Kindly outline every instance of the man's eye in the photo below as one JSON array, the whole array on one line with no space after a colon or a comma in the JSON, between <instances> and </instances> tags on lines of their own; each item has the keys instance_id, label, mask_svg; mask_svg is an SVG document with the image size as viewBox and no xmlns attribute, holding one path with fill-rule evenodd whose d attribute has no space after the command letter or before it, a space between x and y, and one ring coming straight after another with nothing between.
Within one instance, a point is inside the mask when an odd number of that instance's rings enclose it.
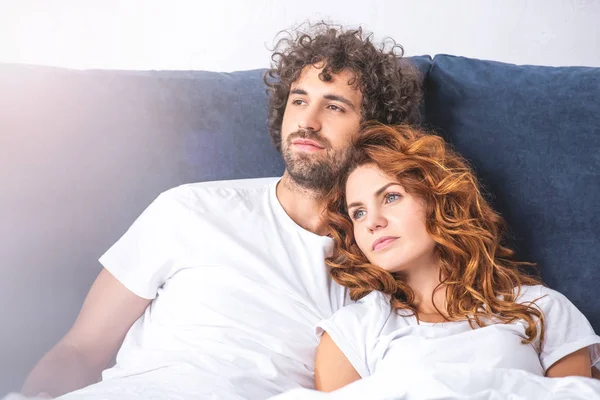
<instances>
[{"instance_id":1,"label":"man's eye","mask_svg":"<svg viewBox=\"0 0 600 400\"><path fill-rule=\"evenodd\" d=\"M301 105L305 103L303 100L299 99L296 99L292 101L292 104L295 105Z\"/></svg>"},{"instance_id":2,"label":"man's eye","mask_svg":"<svg viewBox=\"0 0 600 400\"><path fill-rule=\"evenodd\" d=\"M365 212L364 210L360 209L353 212L352 217L355 221L363 216L364 216Z\"/></svg>"},{"instance_id":3,"label":"man's eye","mask_svg":"<svg viewBox=\"0 0 600 400\"><path fill-rule=\"evenodd\" d=\"M386 195L385 198L386 203L390 203L396 201L401 197L399 194L395 193L390 193Z\"/></svg>"},{"instance_id":4,"label":"man's eye","mask_svg":"<svg viewBox=\"0 0 600 400\"><path fill-rule=\"evenodd\" d=\"M343 111L345 110L340 107L336 105L329 105L328 108L334 111L343 112L345 112Z\"/></svg>"}]
</instances>

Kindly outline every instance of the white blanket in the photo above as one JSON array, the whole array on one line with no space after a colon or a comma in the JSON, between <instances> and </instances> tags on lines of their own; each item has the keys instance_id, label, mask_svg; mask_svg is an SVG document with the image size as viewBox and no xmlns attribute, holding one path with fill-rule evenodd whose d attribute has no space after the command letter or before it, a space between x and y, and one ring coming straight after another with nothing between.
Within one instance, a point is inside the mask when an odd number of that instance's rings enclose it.
<instances>
[{"instance_id":1,"label":"white blanket","mask_svg":"<svg viewBox=\"0 0 600 400\"><path fill-rule=\"evenodd\" d=\"M384 370L331 393L324 393L306 389L297 389L271 398L271 400L376 400L497 400L600 400L600 380L578 377L556 378L545 378L520 370L497 369L491 370L474 369L464 364L439 364L435 368L421 369L408 366L400 367L392 372ZM160 391L147 382L138 382L136 394L126 390L102 391L96 393L92 390L65 396L70 399L117 399L121 400L136 399L161 399L198 400L202 399L221 400L228 397L198 392L189 393L173 385L167 385ZM24 396L13 394L7 396L2 400L25 400Z\"/></svg>"},{"instance_id":2,"label":"white blanket","mask_svg":"<svg viewBox=\"0 0 600 400\"><path fill-rule=\"evenodd\" d=\"M554 378L545 378L520 370L499 369L489 370L475 369L463 364L450 365L446 364L426 369L414 368L410 366L399 367L396 371L382 371L331 393L325 393L304 389L297 389L271 398L271 400L350 400L354 399L385 400L501 400L600 400L600 380L578 377Z\"/></svg>"}]
</instances>

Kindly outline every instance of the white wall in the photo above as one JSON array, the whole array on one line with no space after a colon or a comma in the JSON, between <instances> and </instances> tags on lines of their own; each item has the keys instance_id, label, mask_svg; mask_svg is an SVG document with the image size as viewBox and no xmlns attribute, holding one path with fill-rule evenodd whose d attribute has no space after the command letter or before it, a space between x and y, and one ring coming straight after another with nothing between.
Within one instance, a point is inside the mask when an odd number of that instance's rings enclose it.
<instances>
[{"instance_id":1,"label":"white wall","mask_svg":"<svg viewBox=\"0 0 600 400\"><path fill-rule=\"evenodd\" d=\"M284 1L268 0L232 0L226 1L168 0L0 0L0 61L42 64L82 68L149 69L202 69L223 71L268 67L270 46L276 33L308 18L333 20L351 26L360 24L380 37L391 36L404 46L408 55L447 53L523 64L600 66L600 0L348 0L328 2L321 0Z\"/></svg>"}]
</instances>

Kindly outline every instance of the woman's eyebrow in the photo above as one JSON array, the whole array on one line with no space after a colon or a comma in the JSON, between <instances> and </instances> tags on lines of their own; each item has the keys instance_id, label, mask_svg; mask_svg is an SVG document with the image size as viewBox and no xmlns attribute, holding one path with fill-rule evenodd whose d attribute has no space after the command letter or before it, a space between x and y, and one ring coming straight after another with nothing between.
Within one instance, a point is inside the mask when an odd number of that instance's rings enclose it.
<instances>
[{"instance_id":1,"label":"woman's eyebrow","mask_svg":"<svg viewBox=\"0 0 600 400\"><path fill-rule=\"evenodd\" d=\"M399 183L395 182L391 182L378 189L375 193L375 197L377 197L381 195L388 187L395 185L400 185ZM359 206L363 204L362 202L354 202L352 203L347 205L347 209L353 208L354 207Z\"/></svg>"}]
</instances>

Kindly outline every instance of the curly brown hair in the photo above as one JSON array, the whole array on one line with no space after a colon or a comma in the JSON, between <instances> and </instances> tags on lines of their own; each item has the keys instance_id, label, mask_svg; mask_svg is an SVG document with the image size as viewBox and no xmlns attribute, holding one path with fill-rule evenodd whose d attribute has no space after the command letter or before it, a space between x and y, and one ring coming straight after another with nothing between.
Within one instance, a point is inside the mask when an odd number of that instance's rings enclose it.
<instances>
[{"instance_id":1,"label":"curly brown hair","mask_svg":"<svg viewBox=\"0 0 600 400\"><path fill-rule=\"evenodd\" d=\"M291 31L281 31L271 58L272 62L271 68L265 73L264 80L268 88L269 98L269 108L268 127L271 138L278 151L281 151L281 127L291 86L300 76L303 69L307 66L323 63L324 67L318 78L324 81L331 81L331 74L338 74L343 70L349 70L356 74L356 80L348 83L360 88L362 95L362 121L374 120L389 124L404 123L417 124L420 120L420 104L422 100L420 73L416 67L402 58L404 53L403 48L392 39L384 40L377 48L373 41L373 33L365 34L361 28L345 30L342 26L321 22L313 25L306 23ZM309 29L303 30L304 25Z\"/></svg>"},{"instance_id":2,"label":"curly brown hair","mask_svg":"<svg viewBox=\"0 0 600 400\"><path fill-rule=\"evenodd\" d=\"M544 332L542 312L532 304L516 304L522 285L540 285L540 280L525 273L521 267L530 267L536 264L514 261L514 252L503 244L505 237L505 225L501 216L493 210L482 194L480 184L465 159L452 150L442 138L407 125L389 126L376 123L366 125L353 141L353 149L346 172L329 195L326 214L335 246L332 256L326 260L334 280L349 289L351 298L356 301L375 289L390 295L394 309L408 309L417 315L413 292L400 276L371 264L358 247L354 238L353 227L346 205L345 188L348 175L360 165L375 165L384 172L397 178L406 191L424 200L426 205L426 229L435 242L440 261L440 287L445 286L449 320L467 319L472 326L484 326L491 320L509 324L520 319L527 321L524 343L531 343L539 334L542 341Z\"/></svg>"}]
</instances>

